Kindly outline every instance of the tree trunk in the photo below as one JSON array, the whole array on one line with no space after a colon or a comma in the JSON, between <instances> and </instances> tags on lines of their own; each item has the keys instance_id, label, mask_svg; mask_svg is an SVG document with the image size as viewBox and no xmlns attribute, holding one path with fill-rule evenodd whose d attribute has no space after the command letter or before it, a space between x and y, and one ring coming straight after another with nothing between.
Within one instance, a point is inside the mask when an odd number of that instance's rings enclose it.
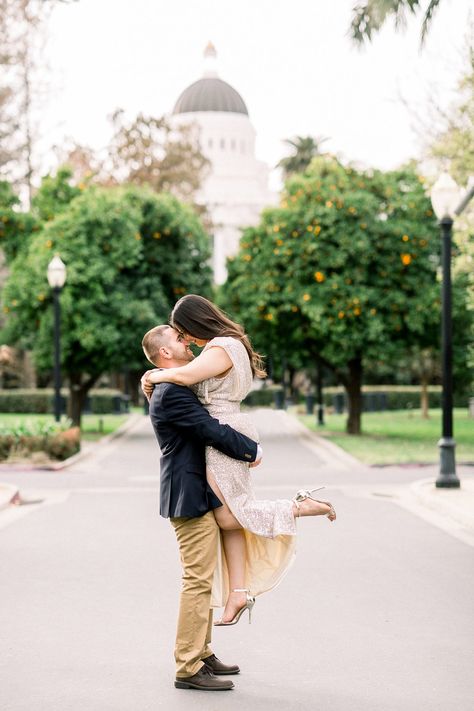
<instances>
[{"instance_id":1,"label":"tree trunk","mask_svg":"<svg viewBox=\"0 0 474 711\"><path fill-rule=\"evenodd\" d=\"M346 425L346 432L349 434L361 434L362 396L361 388L362 386L362 358L358 356L349 362L348 367L349 372L347 381L345 385L348 398L348 417Z\"/></svg>"},{"instance_id":2,"label":"tree trunk","mask_svg":"<svg viewBox=\"0 0 474 711\"><path fill-rule=\"evenodd\" d=\"M80 427L81 423L82 412L84 408L87 396L95 381L94 379L90 379L83 383L81 374L69 374L70 386L70 390L68 408L68 416L72 421L73 425Z\"/></svg>"},{"instance_id":3,"label":"tree trunk","mask_svg":"<svg viewBox=\"0 0 474 711\"><path fill-rule=\"evenodd\" d=\"M129 394L131 399L131 403L135 406L140 406L142 403L144 397L140 386L140 381L144 371L128 371L128 382Z\"/></svg>"},{"instance_id":4,"label":"tree trunk","mask_svg":"<svg viewBox=\"0 0 474 711\"><path fill-rule=\"evenodd\" d=\"M299 390L294 387L294 377L297 370L293 367L289 366L288 369L289 377L288 375L289 381L288 383L289 387L289 396L292 404L297 404L299 397Z\"/></svg>"},{"instance_id":5,"label":"tree trunk","mask_svg":"<svg viewBox=\"0 0 474 711\"><path fill-rule=\"evenodd\" d=\"M323 389L323 366L318 358L317 365L316 381L317 409L317 422L319 426L324 426L324 412Z\"/></svg>"},{"instance_id":6,"label":"tree trunk","mask_svg":"<svg viewBox=\"0 0 474 711\"><path fill-rule=\"evenodd\" d=\"M428 378L424 373L421 378L421 394L420 405L423 418L428 419L429 417L429 405L428 382Z\"/></svg>"}]
</instances>

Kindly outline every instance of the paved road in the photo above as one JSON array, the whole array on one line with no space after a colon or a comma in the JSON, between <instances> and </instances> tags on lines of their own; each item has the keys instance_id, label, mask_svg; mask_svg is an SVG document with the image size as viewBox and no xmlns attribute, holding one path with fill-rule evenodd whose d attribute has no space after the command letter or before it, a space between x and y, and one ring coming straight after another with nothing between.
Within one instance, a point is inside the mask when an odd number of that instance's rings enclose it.
<instances>
[{"instance_id":1,"label":"paved road","mask_svg":"<svg viewBox=\"0 0 474 711\"><path fill-rule=\"evenodd\" d=\"M339 516L335 525L322 518L300 521L297 560L280 587L257 601L252 623L215 631L215 650L222 659L242 665L235 691L218 694L174 690L172 653L180 576L175 540L168 522L158 516L158 450L146 418L125 436L64 472L2 472L2 480L17 484L25 498L43 498L43 502L0 512L0 708L4 711L144 711L159 709L282 711L313 708L323 711L404 711L471 710L474 691L472 679L472 608L474 576L472 546L402 507L395 494L421 475L419 470L373 469L354 466L350 461L337 460L302 437L284 413L260 410L256 414L265 450L265 464L255 471L255 481L261 496L290 497L299 487L324 481Z\"/></svg>"}]
</instances>

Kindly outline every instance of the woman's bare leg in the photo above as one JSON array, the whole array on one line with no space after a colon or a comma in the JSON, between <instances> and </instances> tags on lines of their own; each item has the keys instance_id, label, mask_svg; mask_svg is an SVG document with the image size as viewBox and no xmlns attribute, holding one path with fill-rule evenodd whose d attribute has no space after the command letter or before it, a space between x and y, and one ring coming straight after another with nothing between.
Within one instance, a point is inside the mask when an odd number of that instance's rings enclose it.
<instances>
[{"instance_id":1,"label":"woman's bare leg","mask_svg":"<svg viewBox=\"0 0 474 711\"><path fill-rule=\"evenodd\" d=\"M223 544L229 575L229 581L230 591L221 620L224 622L229 622L234 618L236 614L246 603L246 592L231 592L236 589L241 590L245 588L246 558L247 553L245 536L243 528L231 530L222 530L222 536Z\"/></svg>"},{"instance_id":2,"label":"woman's bare leg","mask_svg":"<svg viewBox=\"0 0 474 711\"><path fill-rule=\"evenodd\" d=\"M299 503L299 509L294 502L293 505L293 514L295 518L301 516L308 516L329 515L330 520L334 520L335 516L333 517L331 513L331 505L322 502L318 502L311 499L307 499Z\"/></svg>"},{"instance_id":3,"label":"woman's bare leg","mask_svg":"<svg viewBox=\"0 0 474 711\"><path fill-rule=\"evenodd\" d=\"M245 588L246 557L246 544L245 535L241 525L231 512L211 472L207 472L208 482L213 491L224 505L214 510L215 519L222 533L222 538L229 576L229 585L230 591ZM246 602L246 593L238 593L230 592L222 617L222 622L230 622L238 611Z\"/></svg>"},{"instance_id":4,"label":"woman's bare leg","mask_svg":"<svg viewBox=\"0 0 474 711\"><path fill-rule=\"evenodd\" d=\"M211 488L223 505L214 510L215 519L222 533L222 538L229 576L230 593L226 603L222 618L222 622L230 622L236 614L246 603L246 593L234 593L232 590L245 588L246 558L247 553L245 535L242 527L229 508L222 493L219 488L212 473L208 470L207 479ZM330 505L309 498L299 503L299 508L293 502L293 517L327 515L331 510Z\"/></svg>"},{"instance_id":5,"label":"woman's bare leg","mask_svg":"<svg viewBox=\"0 0 474 711\"><path fill-rule=\"evenodd\" d=\"M232 513L227 504L223 495L218 486L212 473L213 472L207 471L207 481L213 492L219 499L222 503L222 506L215 509L213 511L218 526L223 530L233 530L242 528L242 526Z\"/></svg>"},{"instance_id":6,"label":"woman's bare leg","mask_svg":"<svg viewBox=\"0 0 474 711\"><path fill-rule=\"evenodd\" d=\"M305 491L298 492L293 502L293 517L307 516L317 516L322 515L327 517L330 521L336 520L336 513L333 506L330 502L313 498ZM307 495L304 499L301 498L300 494Z\"/></svg>"}]
</instances>

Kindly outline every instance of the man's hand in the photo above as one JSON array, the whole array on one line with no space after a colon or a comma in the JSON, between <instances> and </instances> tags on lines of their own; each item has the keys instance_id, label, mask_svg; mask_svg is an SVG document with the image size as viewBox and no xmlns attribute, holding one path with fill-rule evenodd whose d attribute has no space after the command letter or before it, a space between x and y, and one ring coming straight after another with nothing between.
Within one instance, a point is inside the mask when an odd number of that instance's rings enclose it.
<instances>
[{"instance_id":1,"label":"man's hand","mask_svg":"<svg viewBox=\"0 0 474 711\"><path fill-rule=\"evenodd\" d=\"M156 369L152 369L145 372L142 377L140 383L141 381L141 389L148 401L150 401L154 388L154 384L149 382L148 377L151 372Z\"/></svg>"},{"instance_id":2,"label":"man's hand","mask_svg":"<svg viewBox=\"0 0 474 711\"><path fill-rule=\"evenodd\" d=\"M254 468L260 465L263 456L263 452L262 448L260 444L257 444L257 449L256 460L253 462L249 464L249 468Z\"/></svg>"}]
</instances>

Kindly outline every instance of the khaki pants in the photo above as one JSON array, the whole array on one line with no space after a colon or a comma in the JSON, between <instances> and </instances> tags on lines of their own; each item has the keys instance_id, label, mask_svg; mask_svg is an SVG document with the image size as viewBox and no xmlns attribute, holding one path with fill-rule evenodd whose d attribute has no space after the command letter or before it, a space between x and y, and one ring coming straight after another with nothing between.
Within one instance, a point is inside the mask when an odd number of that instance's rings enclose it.
<instances>
[{"instance_id":1,"label":"khaki pants","mask_svg":"<svg viewBox=\"0 0 474 711\"><path fill-rule=\"evenodd\" d=\"M212 628L211 589L217 557L218 529L213 513L210 512L201 517L191 518L173 518L169 520L175 531L179 547L182 566L182 583L175 649L176 675L183 678L194 675L202 666L202 659L212 655L210 647Z\"/></svg>"}]
</instances>

